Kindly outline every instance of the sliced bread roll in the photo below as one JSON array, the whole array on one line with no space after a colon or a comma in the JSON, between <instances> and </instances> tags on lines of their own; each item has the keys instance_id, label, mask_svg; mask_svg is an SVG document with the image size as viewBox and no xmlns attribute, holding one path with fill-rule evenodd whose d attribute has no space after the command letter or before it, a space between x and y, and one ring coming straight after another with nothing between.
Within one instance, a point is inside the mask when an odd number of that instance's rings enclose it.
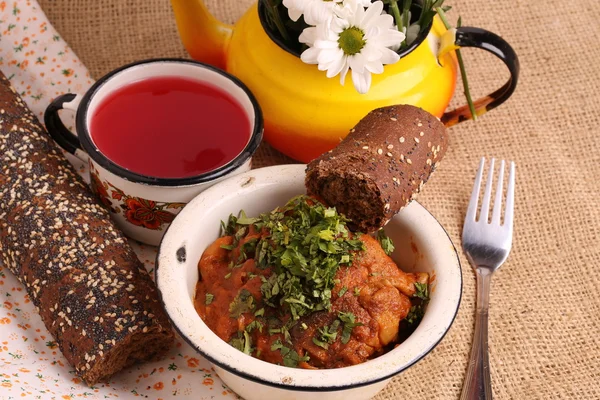
<instances>
[{"instance_id":1,"label":"sliced bread roll","mask_svg":"<svg viewBox=\"0 0 600 400\"><path fill-rule=\"evenodd\" d=\"M413 199L427 181L446 151L448 138L444 125L434 116L419 108L407 105L395 105L374 110L364 117L341 143L334 149L322 155L307 165L305 182L308 194L315 196L330 206L334 206L342 213L352 220L351 228L363 232L373 232L385 225L392 217Z\"/></svg>"}]
</instances>

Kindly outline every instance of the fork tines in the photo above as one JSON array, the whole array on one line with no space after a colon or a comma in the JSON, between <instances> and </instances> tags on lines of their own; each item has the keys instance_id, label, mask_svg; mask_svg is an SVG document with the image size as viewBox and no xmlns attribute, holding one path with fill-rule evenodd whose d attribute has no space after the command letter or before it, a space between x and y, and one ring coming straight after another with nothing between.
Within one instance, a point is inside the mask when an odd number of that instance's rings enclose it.
<instances>
[{"instance_id":1,"label":"fork tines","mask_svg":"<svg viewBox=\"0 0 600 400\"><path fill-rule=\"evenodd\" d=\"M504 217L504 221L501 225L504 174L505 166L505 161L501 160L499 171L492 214L491 222L489 222L489 213L492 190L492 185L494 174L495 159L491 159L479 217L477 217L479 195L485 164L485 158L481 158L479 167L467 211L465 222L469 221L490 223L495 225L512 226L513 221L514 207L515 166L514 162L510 162L510 166L506 198L506 203Z\"/></svg>"}]
</instances>

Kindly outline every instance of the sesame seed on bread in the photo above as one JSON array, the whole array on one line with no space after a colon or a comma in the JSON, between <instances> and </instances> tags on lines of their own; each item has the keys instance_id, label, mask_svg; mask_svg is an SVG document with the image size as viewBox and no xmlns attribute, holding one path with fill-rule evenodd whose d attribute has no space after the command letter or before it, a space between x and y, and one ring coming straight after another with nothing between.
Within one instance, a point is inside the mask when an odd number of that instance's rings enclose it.
<instances>
[{"instance_id":1,"label":"sesame seed on bread","mask_svg":"<svg viewBox=\"0 0 600 400\"><path fill-rule=\"evenodd\" d=\"M92 193L6 79L0 72L0 260L21 282L63 354L87 384L92 385L134 363L159 358L169 350L174 338L170 323L159 299L155 285L123 235L113 224L106 209L99 205Z\"/></svg>"},{"instance_id":2,"label":"sesame seed on bread","mask_svg":"<svg viewBox=\"0 0 600 400\"><path fill-rule=\"evenodd\" d=\"M384 225L400 210L416 197L435 169L445 152L448 144L448 136L444 126L436 117L417 107L406 105L396 105L373 110L357 124L337 147L312 161L307 165L305 182L308 194L315 196L330 206L335 206L338 210L352 220L352 228L365 233L376 231Z\"/></svg>"}]
</instances>

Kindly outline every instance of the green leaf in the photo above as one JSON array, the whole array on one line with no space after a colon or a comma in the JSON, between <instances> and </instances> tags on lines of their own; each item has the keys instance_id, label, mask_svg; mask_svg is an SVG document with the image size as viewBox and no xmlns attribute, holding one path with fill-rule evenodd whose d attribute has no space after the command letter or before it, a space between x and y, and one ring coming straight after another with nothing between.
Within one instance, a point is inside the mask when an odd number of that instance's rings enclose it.
<instances>
[{"instance_id":1,"label":"green leaf","mask_svg":"<svg viewBox=\"0 0 600 400\"><path fill-rule=\"evenodd\" d=\"M384 251L388 256L392 254L395 248L392 241L385 233L383 229L380 229L377 233L377 238L381 246Z\"/></svg>"},{"instance_id":2,"label":"green leaf","mask_svg":"<svg viewBox=\"0 0 600 400\"><path fill-rule=\"evenodd\" d=\"M254 298L251 294L247 289L242 289L232 302L229 307L230 317L235 319L239 318L241 314L250 312L255 308L254 302Z\"/></svg>"},{"instance_id":3,"label":"green leaf","mask_svg":"<svg viewBox=\"0 0 600 400\"><path fill-rule=\"evenodd\" d=\"M242 209L240 212L240 215L237 219L237 224L242 225L250 225L260 221L260 219L258 218L251 218L247 217L244 211Z\"/></svg>"},{"instance_id":4,"label":"green leaf","mask_svg":"<svg viewBox=\"0 0 600 400\"><path fill-rule=\"evenodd\" d=\"M324 342L320 340L315 337L313 337L312 340L312 342L318 346L323 348L323 349L327 350L329 347L328 343Z\"/></svg>"},{"instance_id":5,"label":"green leaf","mask_svg":"<svg viewBox=\"0 0 600 400\"><path fill-rule=\"evenodd\" d=\"M410 308L409 312L405 318L405 319L408 323L412 325L417 323L420 322L424 315L424 309L422 305L415 305Z\"/></svg>"},{"instance_id":6,"label":"green leaf","mask_svg":"<svg viewBox=\"0 0 600 400\"><path fill-rule=\"evenodd\" d=\"M256 319L246 326L245 330L249 332L252 332L252 330L257 329L262 333L264 326L264 324L260 321L257 319Z\"/></svg>"},{"instance_id":7,"label":"green leaf","mask_svg":"<svg viewBox=\"0 0 600 400\"><path fill-rule=\"evenodd\" d=\"M244 339L244 345L243 352L246 354L250 355L252 351L251 346L251 339L248 332L245 329L243 333Z\"/></svg>"},{"instance_id":8,"label":"green leaf","mask_svg":"<svg viewBox=\"0 0 600 400\"><path fill-rule=\"evenodd\" d=\"M425 301L429 301L429 291L428 284L424 283L415 282L414 287L415 285L415 293L413 296L421 299Z\"/></svg>"},{"instance_id":9,"label":"green leaf","mask_svg":"<svg viewBox=\"0 0 600 400\"><path fill-rule=\"evenodd\" d=\"M330 229L326 229L319 232L319 237L324 240L330 241L334 240L334 233Z\"/></svg>"},{"instance_id":10,"label":"green leaf","mask_svg":"<svg viewBox=\"0 0 600 400\"><path fill-rule=\"evenodd\" d=\"M252 345L251 338L247 331L240 332L238 331L236 336L231 339L229 343L231 346L246 354L251 355L253 350Z\"/></svg>"},{"instance_id":11,"label":"green leaf","mask_svg":"<svg viewBox=\"0 0 600 400\"><path fill-rule=\"evenodd\" d=\"M258 238L253 238L249 240L245 242L244 242L240 248L240 255L238 259L238 263L244 262L245 261L250 258L254 258L258 241Z\"/></svg>"},{"instance_id":12,"label":"green leaf","mask_svg":"<svg viewBox=\"0 0 600 400\"><path fill-rule=\"evenodd\" d=\"M227 222L221 221L221 236L229 236L235 234L235 230L237 218L231 214L230 215Z\"/></svg>"},{"instance_id":13,"label":"green leaf","mask_svg":"<svg viewBox=\"0 0 600 400\"><path fill-rule=\"evenodd\" d=\"M353 313L347 312L339 312L338 317L344 324L342 332L342 336L341 340L343 344L347 344L349 342L353 328L358 326L362 326L363 324L359 322L356 322L356 317Z\"/></svg>"},{"instance_id":14,"label":"green leaf","mask_svg":"<svg viewBox=\"0 0 600 400\"><path fill-rule=\"evenodd\" d=\"M310 357L308 355L301 357L296 351L285 346L283 344L280 340L276 340L271 347L271 351L280 350L283 360L285 366L294 368L298 366L299 362L305 362L309 361Z\"/></svg>"},{"instance_id":15,"label":"green leaf","mask_svg":"<svg viewBox=\"0 0 600 400\"><path fill-rule=\"evenodd\" d=\"M333 323L329 326L326 325L318 330L319 334L318 341L327 344L332 344L336 340L338 333L338 329L341 321L337 319L332 322ZM319 344L315 342L313 337L313 342L319 346ZM320 346L326 349L327 347Z\"/></svg>"},{"instance_id":16,"label":"green leaf","mask_svg":"<svg viewBox=\"0 0 600 400\"><path fill-rule=\"evenodd\" d=\"M210 293L206 293L205 296L205 305L209 305L213 302L214 296L214 295Z\"/></svg>"},{"instance_id":17,"label":"green leaf","mask_svg":"<svg viewBox=\"0 0 600 400\"><path fill-rule=\"evenodd\" d=\"M243 238L246 234L248 229L246 226L242 226L238 228L234 235L234 244L237 245L237 244L241 238Z\"/></svg>"},{"instance_id":18,"label":"green leaf","mask_svg":"<svg viewBox=\"0 0 600 400\"><path fill-rule=\"evenodd\" d=\"M284 347L281 341L281 340L277 339L271 346L271 351L275 351Z\"/></svg>"},{"instance_id":19,"label":"green leaf","mask_svg":"<svg viewBox=\"0 0 600 400\"><path fill-rule=\"evenodd\" d=\"M234 246L232 245L222 245L219 247L230 251L234 249Z\"/></svg>"}]
</instances>

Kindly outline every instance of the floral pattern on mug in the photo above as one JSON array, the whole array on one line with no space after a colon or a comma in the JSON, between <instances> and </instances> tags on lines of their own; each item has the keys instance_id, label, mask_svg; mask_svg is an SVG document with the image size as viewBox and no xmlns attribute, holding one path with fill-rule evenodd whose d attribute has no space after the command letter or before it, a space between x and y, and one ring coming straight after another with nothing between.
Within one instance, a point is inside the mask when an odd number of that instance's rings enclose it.
<instances>
[{"instance_id":1,"label":"floral pattern on mug","mask_svg":"<svg viewBox=\"0 0 600 400\"><path fill-rule=\"evenodd\" d=\"M158 202L128 195L121 189L109 182L100 179L98 172L90 161L90 172L91 186L92 190L99 199L101 203L113 213L118 214L123 211L126 220L133 225L143 227L152 230L163 230L163 224L170 224L177 214L166 209L179 210L185 206L185 203L180 203Z\"/></svg>"},{"instance_id":2,"label":"floral pattern on mug","mask_svg":"<svg viewBox=\"0 0 600 400\"><path fill-rule=\"evenodd\" d=\"M129 197L121 206L125 211L125 216L129 222L137 226L142 226L148 229L157 230L162 230L161 227L163 223L171 223L175 217L174 213L164 210L164 208L174 208L171 203L164 203L160 204L150 200L147 200L135 197Z\"/></svg>"},{"instance_id":3,"label":"floral pattern on mug","mask_svg":"<svg viewBox=\"0 0 600 400\"><path fill-rule=\"evenodd\" d=\"M92 173L90 173L90 184L92 191L97 197L104 206L114 213L118 213L120 210L114 208L111 201L109 197L108 188L108 184L101 181L97 173L93 167L91 167Z\"/></svg>"}]
</instances>

